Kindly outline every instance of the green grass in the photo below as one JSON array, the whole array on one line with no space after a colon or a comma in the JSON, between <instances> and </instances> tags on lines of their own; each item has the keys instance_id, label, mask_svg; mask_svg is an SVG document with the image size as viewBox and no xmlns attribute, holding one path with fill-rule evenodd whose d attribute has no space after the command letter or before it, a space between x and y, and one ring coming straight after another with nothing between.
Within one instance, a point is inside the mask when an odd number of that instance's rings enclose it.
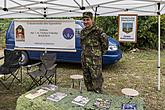
<instances>
[{"instance_id":1,"label":"green grass","mask_svg":"<svg viewBox=\"0 0 165 110\"><path fill-rule=\"evenodd\" d=\"M145 103L145 110L164 110L165 108L165 51L161 51L161 90L157 92L157 51L153 50L147 50L149 51L145 51L129 52L123 53L123 58L117 63L113 65L105 66L104 66L103 70L104 82L103 89L105 93L111 95L122 96L121 89L127 87L133 88L137 90L140 94L138 97L143 99ZM0 88L0 110L14 110L16 105L16 101L19 96L27 91L25 88L20 86L16 83L15 84L10 91L5 90L1 85ZM58 75L57 77L58 81L58 86L64 87L68 87L69 88L71 84L71 81L69 77L72 74L82 74L81 66L80 64L64 63L58 63L58 67L57 71ZM25 73L24 75L24 86L27 87L29 86L30 79ZM85 89L84 85L82 89Z\"/></svg>"}]
</instances>

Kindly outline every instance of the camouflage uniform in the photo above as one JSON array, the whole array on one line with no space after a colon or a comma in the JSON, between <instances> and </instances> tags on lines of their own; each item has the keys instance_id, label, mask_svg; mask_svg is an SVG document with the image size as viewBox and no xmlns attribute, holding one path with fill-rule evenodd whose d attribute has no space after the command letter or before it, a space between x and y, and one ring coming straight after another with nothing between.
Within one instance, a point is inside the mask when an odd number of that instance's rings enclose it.
<instances>
[{"instance_id":1,"label":"camouflage uniform","mask_svg":"<svg viewBox=\"0 0 165 110\"><path fill-rule=\"evenodd\" d=\"M108 42L107 35L99 28L94 25L90 28L85 28L81 31L80 38L82 50L81 58L81 62L84 76L85 87L86 86L88 91L101 91L103 82L102 71L102 55L105 54L108 48Z\"/></svg>"}]
</instances>

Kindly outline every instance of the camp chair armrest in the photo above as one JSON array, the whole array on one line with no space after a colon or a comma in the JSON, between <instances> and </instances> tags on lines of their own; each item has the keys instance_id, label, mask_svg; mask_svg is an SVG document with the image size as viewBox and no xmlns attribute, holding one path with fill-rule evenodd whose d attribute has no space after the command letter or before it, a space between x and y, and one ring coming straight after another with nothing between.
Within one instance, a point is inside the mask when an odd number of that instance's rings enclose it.
<instances>
[{"instance_id":1,"label":"camp chair armrest","mask_svg":"<svg viewBox=\"0 0 165 110\"><path fill-rule=\"evenodd\" d=\"M4 56L2 56L1 55L0 60L4 58Z\"/></svg>"},{"instance_id":2,"label":"camp chair armrest","mask_svg":"<svg viewBox=\"0 0 165 110\"><path fill-rule=\"evenodd\" d=\"M49 68L47 68L48 71L52 70L58 65L56 64L55 64Z\"/></svg>"},{"instance_id":3,"label":"camp chair armrest","mask_svg":"<svg viewBox=\"0 0 165 110\"><path fill-rule=\"evenodd\" d=\"M12 64L10 65L13 67L20 65L19 61L18 63Z\"/></svg>"},{"instance_id":4,"label":"camp chair armrest","mask_svg":"<svg viewBox=\"0 0 165 110\"><path fill-rule=\"evenodd\" d=\"M41 62L36 63L31 65L27 65L23 67L28 68L29 68L41 65Z\"/></svg>"}]
</instances>

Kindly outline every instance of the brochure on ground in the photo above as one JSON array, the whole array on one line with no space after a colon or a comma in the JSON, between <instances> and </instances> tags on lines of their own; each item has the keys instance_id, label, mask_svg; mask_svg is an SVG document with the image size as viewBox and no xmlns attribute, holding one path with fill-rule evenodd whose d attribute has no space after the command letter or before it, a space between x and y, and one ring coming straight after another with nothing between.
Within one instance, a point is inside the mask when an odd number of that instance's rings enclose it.
<instances>
[{"instance_id":1,"label":"brochure on ground","mask_svg":"<svg viewBox=\"0 0 165 110\"><path fill-rule=\"evenodd\" d=\"M82 96L78 96L71 102L73 103L81 106L85 106L89 101L89 98L87 97Z\"/></svg>"},{"instance_id":2,"label":"brochure on ground","mask_svg":"<svg viewBox=\"0 0 165 110\"><path fill-rule=\"evenodd\" d=\"M29 99L33 99L44 94L48 92L49 91L42 89L38 89L40 90L34 91L26 95L24 96Z\"/></svg>"},{"instance_id":3,"label":"brochure on ground","mask_svg":"<svg viewBox=\"0 0 165 110\"><path fill-rule=\"evenodd\" d=\"M47 99L53 101L57 102L61 100L68 95L65 93L59 92L57 92L47 97Z\"/></svg>"},{"instance_id":4,"label":"brochure on ground","mask_svg":"<svg viewBox=\"0 0 165 110\"><path fill-rule=\"evenodd\" d=\"M111 100L104 99L98 98L97 98L94 104L95 107L100 110L109 110L109 109L111 105Z\"/></svg>"}]
</instances>

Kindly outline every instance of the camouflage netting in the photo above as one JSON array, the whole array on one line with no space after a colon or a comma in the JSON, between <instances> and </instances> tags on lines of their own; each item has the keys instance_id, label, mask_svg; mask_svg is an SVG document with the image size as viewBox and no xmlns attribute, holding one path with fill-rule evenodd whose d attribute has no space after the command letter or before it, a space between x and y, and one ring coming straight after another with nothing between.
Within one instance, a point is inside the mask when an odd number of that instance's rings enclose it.
<instances>
[{"instance_id":1,"label":"camouflage netting","mask_svg":"<svg viewBox=\"0 0 165 110\"><path fill-rule=\"evenodd\" d=\"M111 100L112 102L109 110L120 110L123 103L128 103L130 100L131 102L130 103L136 103L137 105L137 109L139 110L143 110L144 103L142 99L138 98L134 98L131 100L130 99L123 96L112 96L100 94L97 94L89 92L83 91L82 94L78 91L73 89L69 89L59 88L58 91L67 93L67 96L63 99L58 102L55 102L45 99L49 96L55 92L50 91L43 95L36 98L32 100L25 98L26 97L24 96L33 91L35 91L40 88L37 88L37 89L30 91L24 94L18 98L17 103L16 110L97 110L93 104L95 103L96 98L99 98ZM90 100L84 107L78 106L80 105L73 104L71 103L74 98L78 96L79 95L80 95L84 96L89 98Z\"/></svg>"}]
</instances>

